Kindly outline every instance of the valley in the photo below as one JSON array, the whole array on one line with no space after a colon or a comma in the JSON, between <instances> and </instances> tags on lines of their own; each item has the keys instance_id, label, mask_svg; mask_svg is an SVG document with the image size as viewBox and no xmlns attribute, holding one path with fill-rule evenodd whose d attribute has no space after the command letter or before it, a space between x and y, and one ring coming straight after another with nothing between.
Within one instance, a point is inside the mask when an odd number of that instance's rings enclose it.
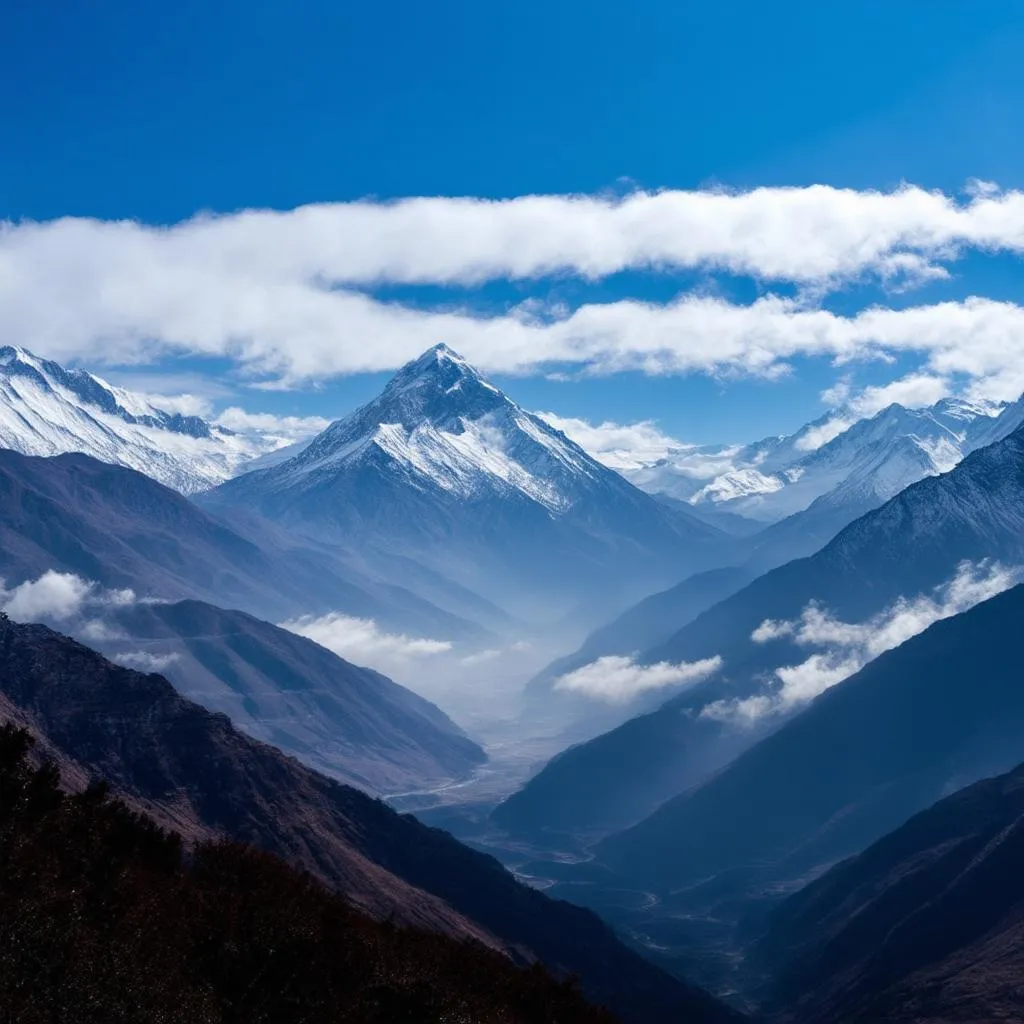
<instances>
[{"instance_id":1,"label":"valley","mask_svg":"<svg viewBox=\"0 0 1024 1024\"><path fill-rule=\"evenodd\" d=\"M1024 1024L1024 132L1024 2L854 3L333 3L328 0L107 3L2 4L0 211L0 1024Z\"/></svg>"}]
</instances>

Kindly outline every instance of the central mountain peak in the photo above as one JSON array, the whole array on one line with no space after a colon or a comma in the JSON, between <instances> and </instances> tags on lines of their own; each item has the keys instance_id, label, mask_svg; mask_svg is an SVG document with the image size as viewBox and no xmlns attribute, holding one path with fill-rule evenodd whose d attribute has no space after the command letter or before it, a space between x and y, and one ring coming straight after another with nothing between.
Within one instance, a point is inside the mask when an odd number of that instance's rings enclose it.
<instances>
[{"instance_id":1,"label":"central mountain peak","mask_svg":"<svg viewBox=\"0 0 1024 1024\"><path fill-rule=\"evenodd\" d=\"M440 432L446 435L462 435L469 425L481 421L516 420L527 415L496 387L480 377L468 362L445 345L439 344L399 369L376 398L330 426L301 455L306 464L329 456L333 458L342 453L355 454L353 446L362 443L380 443L381 436L394 437L396 431L408 438L426 431Z\"/></svg>"},{"instance_id":2,"label":"central mountain peak","mask_svg":"<svg viewBox=\"0 0 1024 1024\"><path fill-rule=\"evenodd\" d=\"M550 510L564 510L573 504L578 486L609 475L572 442L538 418L519 407L499 389L481 377L465 359L441 343L401 368L376 398L329 427L277 473L282 482L294 472L307 479L312 474L334 474L372 465L385 473L398 472L405 481L465 497L496 494L525 496ZM624 483L615 478L615 488Z\"/></svg>"},{"instance_id":3,"label":"central mountain peak","mask_svg":"<svg viewBox=\"0 0 1024 1024\"><path fill-rule=\"evenodd\" d=\"M475 376L475 371L461 355L442 342L435 345L416 359L406 364L400 372L408 371L413 372L428 373L443 368L454 368Z\"/></svg>"},{"instance_id":4,"label":"central mountain peak","mask_svg":"<svg viewBox=\"0 0 1024 1024\"><path fill-rule=\"evenodd\" d=\"M435 346L419 357L403 366L390 381L379 397L361 410L379 422L398 423L408 429L426 422L439 426L454 427L460 418L476 419L501 406L512 404L499 389L481 378L465 359L442 343Z\"/></svg>"}]
</instances>

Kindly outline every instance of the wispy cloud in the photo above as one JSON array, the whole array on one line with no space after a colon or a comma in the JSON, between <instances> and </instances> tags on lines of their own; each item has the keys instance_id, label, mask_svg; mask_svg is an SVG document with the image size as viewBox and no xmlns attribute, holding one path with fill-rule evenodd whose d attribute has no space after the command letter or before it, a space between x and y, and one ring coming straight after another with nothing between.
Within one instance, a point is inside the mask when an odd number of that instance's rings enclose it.
<instances>
[{"instance_id":1,"label":"wispy cloud","mask_svg":"<svg viewBox=\"0 0 1024 1024\"><path fill-rule=\"evenodd\" d=\"M674 451L688 450L694 448L664 433L651 421L641 421L629 424L623 424L607 421L595 424L581 418L563 417L551 412L540 412L536 414L578 444L594 457L612 468L626 470L649 465Z\"/></svg>"},{"instance_id":2,"label":"wispy cloud","mask_svg":"<svg viewBox=\"0 0 1024 1024\"><path fill-rule=\"evenodd\" d=\"M822 400L833 405L844 405L859 416L871 416L895 403L908 408L922 408L930 406L953 393L956 389L954 382L947 377L925 372L910 374L884 385L867 387L853 394L847 382L843 381L822 393Z\"/></svg>"},{"instance_id":3,"label":"wispy cloud","mask_svg":"<svg viewBox=\"0 0 1024 1024\"><path fill-rule=\"evenodd\" d=\"M642 693L652 690L683 686L704 680L720 670L723 659L716 657L690 663L677 663L661 662L650 665L639 665L630 656L605 656L558 679L554 685L555 689L579 694L609 703L625 703Z\"/></svg>"},{"instance_id":4,"label":"wispy cloud","mask_svg":"<svg viewBox=\"0 0 1024 1024\"><path fill-rule=\"evenodd\" d=\"M930 594L900 599L884 611L863 623L844 623L814 602L806 606L798 620L764 620L750 636L755 643L766 644L786 638L803 648L820 648L799 663L778 668L774 673L774 684L764 692L748 698L715 702L702 709L703 716L729 722L750 724L770 715L789 712L854 674L879 655L898 646L939 621L961 613L1019 583L1022 571L990 562L973 563L962 563L953 578Z\"/></svg>"},{"instance_id":5,"label":"wispy cloud","mask_svg":"<svg viewBox=\"0 0 1024 1024\"><path fill-rule=\"evenodd\" d=\"M179 660L179 655L173 652L161 655L143 651L127 651L111 654L110 659L124 667L147 673L163 673L171 665Z\"/></svg>"},{"instance_id":6,"label":"wispy cloud","mask_svg":"<svg viewBox=\"0 0 1024 1024\"><path fill-rule=\"evenodd\" d=\"M321 617L306 616L280 623L281 627L308 638L353 663L375 669L387 675L402 674L421 659L429 659L452 650L453 644L449 641L413 637L384 631L371 619L356 618L339 613L330 613Z\"/></svg>"},{"instance_id":7,"label":"wispy cloud","mask_svg":"<svg viewBox=\"0 0 1024 1024\"><path fill-rule=\"evenodd\" d=\"M235 406L231 406L220 413L216 418L217 423L238 433L257 433L278 438L290 442L305 440L324 430L331 423L329 419L317 416L280 416L268 413L252 413Z\"/></svg>"},{"instance_id":8,"label":"wispy cloud","mask_svg":"<svg viewBox=\"0 0 1024 1024\"><path fill-rule=\"evenodd\" d=\"M798 451L809 452L815 451L832 441L851 427L857 420L856 416L848 415L841 415L837 413L821 423L806 430L794 441L794 446ZM842 404L837 402L828 404Z\"/></svg>"}]
</instances>

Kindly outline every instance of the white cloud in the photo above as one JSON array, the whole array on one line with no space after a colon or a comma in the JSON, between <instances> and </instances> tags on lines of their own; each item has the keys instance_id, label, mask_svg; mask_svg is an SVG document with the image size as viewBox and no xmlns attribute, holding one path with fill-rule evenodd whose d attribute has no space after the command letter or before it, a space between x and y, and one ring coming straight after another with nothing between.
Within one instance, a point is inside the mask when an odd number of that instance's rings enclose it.
<instances>
[{"instance_id":1,"label":"white cloud","mask_svg":"<svg viewBox=\"0 0 1024 1024\"><path fill-rule=\"evenodd\" d=\"M173 652L162 655L141 651L128 651L110 655L110 659L124 667L147 673L163 673L172 664L179 660L179 655Z\"/></svg>"},{"instance_id":2,"label":"white cloud","mask_svg":"<svg viewBox=\"0 0 1024 1024\"><path fill-rule=\"evenodd\" d=\"M421 659L430 658L449 652L453 646L451 642L432 639L419 638L384 632L373 620L352 617L338 613L330 613L320 617L306 616L280 623L281 627L308 638L353 663L375 669L387 675L400 674Z\"/></svg>"},{"instance_id":3,"label":"white cloud","mask_svg":"<svg viewBox=\"0 0 1024 1024\"><path fill-rule=\"evenodd\" d=\"M602 374L630 368L649 373L744 373L777 378L796 355L817 356L839 361L917 354L923 364L915 372L943 380L965 374L976 397L1015 398L1024 388L1017 342L1024 332L1024 310L1015 304L978 298L898 310L875 308L845 317L771 294L745 307L704 296L688 296L663 305L631 301L547 309L533 300L501 316L481 316L466 308L424 310L376 300L353 288L384 281L474 284L489 277L529 277L564 269L595 278L628 267L720 267L769 279L810 282L848 277L872 269L883 275L951 258L961 246L1024 252L1024 192L976 192L964 201L910 187L886 194L815 187L750 191L638 193L621 200L580 196L537 196L499 202L447 198L312 206L286 212L256 211L194 220L169 228L68 218L47 223L8 225L0 231L0 333L54 358L133 362L181 352L231 358L249 373L292 382L397 366L442 339L486 370L527 373L560 362Z\"/></svg>"},{"instance_id":4,"label":"white cloud","mask_svg":"<svg viewBox=\"0 0 1024 1024\"><path fill-rule=\"evenodd\" d=\"M986 561L977 564L961 563L953 578L930 593L910 599L902 598L878 615L863 623L844 623L813 602L806 607L797 621L764 620L751 635L752 641L762 644L789 637L799 646L823 648L796 664L775 669L775 686L767 692L744 699L717 701L704 708L701 715L719 720L749 724L771 714L787 713L852 675L881 654L896 647L941 620L957 615L1019 583L1022 571Z\"/></svg>"},{"instance_id":5,"label":"white cloud","mask_svg":"<svg viewBox=\"0 0 1024 1024\"><path fill-rule=\"evenodd\" d=\"M85 608L127 605L137 600L132 590L105 590L97 584L75 575L48 570L35 580L24 582L9 590L0 579L0 609L14 620L23 622L46 621L62 622L78 616Z\"/></svg>"},{"instance_id":6,"label":"white cloud","mask_svg":"<svg viewBox=\"0 0 1024 1024\"><path fill-rule=\"evenodd\" d=\"M808 428L794 441L794 448L798 451L810 452L815 451L830 442L850 428L857 420L855 416L835 415L816 425ZM827 396L822 395L824 401Z\"/></svg>"},{"instance_id":7,"label":"white cloud","mask_svg":"<svg viewBox=\"0 0 1024 1024\"><path fill-rule=\"evenodd\" d=\"M916 354L923 362L923 371L942 377L962 374L972 380L971 396L1010 400L1024 391L1024 373L1016 341L1024 334L1024 307L980 298L898 310L873 307L850 317L803 306L795 300L768 295L745 307L716 298L689 295L664 305L629 301L584 305L560 319L540 319L517 312L485 319L468 313L423 311L380 302L367 296L341 292L294 295L294 303L267 306L240 301L238 328L228 330L232 311L219 308L229 297L212 291L174 308L175 325L156 318L161 302L145 306L140 319L86 315L64 322L68 306L22 311L0 304L0 332L45 335L34 343L38 350L54 358L96 357L95 338L105 338L104 358L116 360L148 359L167 349L237 358L254 374L280 374L285 382L396 367L443 338L484 370L529 374L553 363L575 364L594 374L633 370L653 375L699 372L779 378L794 357L823 357L843 366L855 361ZM19 320L16 331L3 322L13 316Z\"/></svg>"},{"instance_id":8,"label":"white cloud","mask_svg":"<svg viewBox=\"0 0 1024 1024\"><path fill-rule=\"evenodd\" d=\"M203 396L185 393L175 395L146 393L139 393L139 396L156 408L173 414L177 413L184 416L196 416L209 419L212 414L212 405L209 399Z\"/></svg>"},{"instance_id":9,"label":"white cloud","mask_svg":"<svg viewBox=\"0 0 1024 1024\"><path fill-rule=\"evenodd\" d=\"M756 643L761 644L784 637L791 636L795 631L795 624L791 622L766 619L751 633L751 640Z\"/></svg>"},{"instance_id":10,"label":"white cloud","mask_svg":"<svg viewBox=\"0 0 1024 1024\"><path fill-rule=\"evenodd\" d=\"M629 424L620 424L610 421L594 424L584 419L560 416L550 412L538 412L537 415L570 438L595 458L614 469L625 470L651 465L669 454L694 448L664 433L651 421L642 421Z\"/></svg>"},{"instance_id":11,"label":"white cloud","mask_svg":"<svg viewBox=\"0 0 1024 1024\"><path fill-rule=\"evenodd\" d=\"M268 413L250 413L234 405L222 411L216 418L215 422L237 433L257 433L276 437L289 442L304 440L311 437L325 429L332 422L327 418L316 416L279 416Z\"/></svg>"},{"instance_id":12,"label":"white cloud","mask_svg":"<svg viewBox=\"0 0 1024 1024\"><path fill-rule=\"evenodd\" d=\"M716 657L692 663L678 663L661 662L650 665L639 665L629 656L605 656L559 678L554 685L555 689L578 693L609 703L624 703L646 691L685 684L693 684L709 677L721 668L722 658Z\"/></svg>"},{"instance_id":13,"label":"white cloud","mask_svg":"<svg viewBox=\"0 0 1024 1024\"><path fill-rule=\"evenodd\" d=\"M9 591L5 589L0 594L0 605L5 613L17 621L29 622L44 619L64 620L78 614L92 589L92 584L74 575L47 571L35 581L26 581Z\"/></svg>"},{"instance_id":14,"label":"white cloud","mask_svg":"<svg viewBox=\"0 0 1024 1024\"><path fill-rule=\"evenodd\" d=\"M1024 192L976 191L963 202L942 193L906 185L889 193L815 186L719 190L635 192L625 196L533 195L498 201L465 197L412 198L394 202L358 202L311 205L289 211L251 210L220 216L203 215L169 228L75 218L6 226L4 250L30 259L63 251L62 266L72 265L88 245L96 252L95 266L116 263L119 269L136 268L135 278L166 272L197 277L202 273L291 282L475 284L494 278L534 278L565 271L596 279L630 268L710 268L768 279L813 282L855 276L869 269L884 275L932 275L935 264L955 258L961 246L1018 252L1024 248Z\"/></svg>"},{"instance_id":15,"label":"white cloud","mask_svg":"<svg viewBox=\"0 0 1024 1024\"><path fill-rule=\"evenodd\" d=\"M846 405L859 416L871 416L895 403L911 409L924 408L932 405L951 394L955 388L949 378L929 373L913 373L884 385L868 387L848 399Z\"/></svg>"},{"instance_id":16,"label":"white cloud","mask_svg":"<svg viewBox=\"0 0 1024 1024\"><path fill-rule=\"evenodd\" d=\"M115 640L125 639L126 635L121 629L106 622L101 619L86 619L85 621L74 626L74 636L85 643L100 643Z\"/></svg>"}]
</instances>

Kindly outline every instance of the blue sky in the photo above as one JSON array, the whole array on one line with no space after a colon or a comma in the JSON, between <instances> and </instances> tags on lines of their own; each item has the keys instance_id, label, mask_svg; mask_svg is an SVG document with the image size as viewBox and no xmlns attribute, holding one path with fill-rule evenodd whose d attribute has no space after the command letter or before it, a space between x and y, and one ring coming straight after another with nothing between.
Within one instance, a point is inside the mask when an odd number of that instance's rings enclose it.
<instances>
[{"instance_id":1,"label":"blue sky","mask_svg":"<svg viewBox=\"0 0 1024 1024\"><path fill-rule=\"evenodd\" d=\"M888 192L906 181L969 203L962 191L971 178L998 183L1004 191L1024 187L1024 61L1024 6L1017 2L821 2L651 3L390 4L184 2L174 5L42 1L8 5L0 16L6 52L0 67L0 216L19 224L68 216L169 226L203 213L415 196L512 198L532 194L630 195L631 191L826 185ZM714 266L631 267L590 277L570 270L432 283L383 278L346 286L395 310L458 311L483 322L535 301L545 323L585 306L630 300L662 306L684 296L714 297L741 309L772 294L851 318L874 303L896 310L981 296L1005 305L1019 302L1020 248L1012 238L1001 251L969 246L941 262L949 274L893 283L864 268L808 289L808 282ZM861 360L836 368L832 356L791 356L773 381L745 371L750 347L734 364L667 373L609 371L614 362L542 365L536 354L509 374L510 354L495 361L496 377L523 404L593 421L656 419L666 431L690 441L739 440L791 429L823 411L820 393L843 377L855 391L915 374L924 356L902 348L893 361ZM152 298L162 317L144 315L128 300L97 319L93 336L54 324L36 332L31 310L0 321L1 337L156 390L207 390L215 400L278 413L336 416L377 390L388 372L358 373L359 360L331 360L283 390L252 390L250 382L274 376L237 355L235 340L254 328L248 313L235 324L217 311L221 342L182 319L172 302L188 305L188 290ZM60 302L76 330L95 314L95 293L66 284L105 248L85 237L72 247L63 236L30 260L18 249L19 296L35 287L38 263L68 261L60 278L49 264L39 269L39 309ZM973 368L933 361L926 373L958 388L999 376L1005 391L1012 358ZM134 337L132 350L106 344L115 328ZM370 240L354 232L343 243L356 250ZM385 346L373 333L347 345ZM120 279L107 276L99 287L106 299ZM129 369L96 364L135 360ZM210 284L205 264L194 274Z\"/></svg>"}]
</instances>

